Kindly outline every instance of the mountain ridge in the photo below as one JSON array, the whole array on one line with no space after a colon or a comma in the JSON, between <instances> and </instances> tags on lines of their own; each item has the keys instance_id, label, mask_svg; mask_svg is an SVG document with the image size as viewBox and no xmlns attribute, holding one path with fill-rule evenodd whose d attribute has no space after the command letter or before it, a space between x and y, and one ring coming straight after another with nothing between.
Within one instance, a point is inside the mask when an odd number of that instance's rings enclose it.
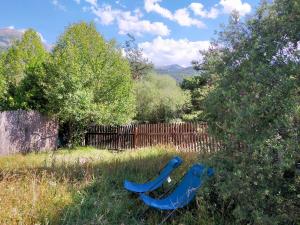
<instances>
[{"instance_id":1,"label":"mountain ridge","mask_svg":"<svg viewBox=\"0 0 300 225\"><path fill-rule=\"evenodd\" d=\"M159 66L154 68L155 71L159 74L164 75L168 75L172 77L179 83L181 83L185 77L193 76L197 75L197 73L193 68L192 66L188 67L183 67L177 64L170 64L172 65Z\"/></svg>"}]
</instances>

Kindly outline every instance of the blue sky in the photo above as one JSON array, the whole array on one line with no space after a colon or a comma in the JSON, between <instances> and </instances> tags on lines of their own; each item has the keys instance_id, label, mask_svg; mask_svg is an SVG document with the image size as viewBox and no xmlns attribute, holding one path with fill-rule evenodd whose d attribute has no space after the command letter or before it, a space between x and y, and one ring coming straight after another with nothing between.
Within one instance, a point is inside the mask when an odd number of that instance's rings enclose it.
<instances>
[{"instance_id":1,"label":"blue sky","mask_svg":"<svg viewBox=\"0 0 300 225\"><path fill-rule=\"evenodd\" d=\"M214 31L219 29L220 23L227 23L229 14L234 10L238 11L243 19L255 12L260 0L145 0L53 0L5 0L1 2L0 24L0 28L9 27L22 30L28 28L33 28L39 32L48 44L54 44L59 36L69 24L80 21L94 21L98 30L107 40L114 38L121 44L127 39L126 34L130 33L134 35L141 48L143 48L145 56L151 59L156 66L174 64L178 64L182 66L189 66L191 60L199 58L198 49L206 49L209 45L209 41L214 35Z\"/></svg>"}]
</instances>

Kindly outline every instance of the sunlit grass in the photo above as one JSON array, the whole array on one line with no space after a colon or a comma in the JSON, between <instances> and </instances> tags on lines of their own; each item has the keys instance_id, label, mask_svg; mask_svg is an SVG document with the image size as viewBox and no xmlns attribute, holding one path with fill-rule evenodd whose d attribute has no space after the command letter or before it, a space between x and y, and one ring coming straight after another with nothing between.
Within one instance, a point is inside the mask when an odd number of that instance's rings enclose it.
<instances>
[{"instance_id":1,"label":"sunlit grass","mask_svg":"<svg viewBox=\"0 0 300 225\"><path fill-rule=\"evenodd\" d=\"M184 158L184 163L174 174L174 180L178 179L191 164L199 160L199 155L192 153L178 153L171 149L161 148L127 151L118 153L90 148L82 148L74 150L61 150L56 152L24 155L17 155L0 158L0 224L129 224L156 224L165 216L152 209L144 215L140 214L145 207L136 196L132 195L123 189L123 179L129 179L142 182L156 175L159 169L174 155L179 155ZM200 200L190 211L185 210L169 220L167 224L213 224Z\"/></svg>"}]
</instances>

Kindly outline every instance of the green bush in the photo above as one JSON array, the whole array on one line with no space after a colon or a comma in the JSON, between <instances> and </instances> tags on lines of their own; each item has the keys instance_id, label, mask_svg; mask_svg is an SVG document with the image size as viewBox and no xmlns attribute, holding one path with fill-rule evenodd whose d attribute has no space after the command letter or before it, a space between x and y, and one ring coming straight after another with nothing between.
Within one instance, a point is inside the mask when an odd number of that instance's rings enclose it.
<instances>
[{"instance_id":1,"label":"green bush","mask_svg":"<svg viewBox=\"0 0 300 225\"><path fill-rule=\"evenodd\" d=\"M137 82L135 88L136 92L137 104L137 112L136 119L141 122L169 122L180 117L183 113L183 109L189 104L190 98L188 93L183 91L176 83L176 80L169 76L163 75L150 74L140 81Z\"/></svg>"},{"instance_id":2,"label":"green bush","mask_svg":"<svg viewBox=\"0 0 300 225\"><path fill-rule=\"evenodd\" d=\"M300 220L300 178L295 172L295 163L300 151L299 126L295 121L296 109L299 104L298 96L300 73L298 42L300 30L299 18L300 12L300 1L293 1L277 0L271 4L263 3L253 17L243 22L234 14L231 18L229 25L219 33L219 37L205 54L202 66L203 71L217 77L214 87L205 100L205 115L211 127L211 132L222 140L225 146L223 150L212 157L209 163L217 169L215 180L210 187L206 189L206 197L209 207L220 216L220 224L257 224L261 225L288 224L299 224Z\"/></svg>"},{"instance_id":3,"label":"green bush","mask_svg":"<svg viewBox=\"0 0 300 225\"><path fill-rule=\"evenodd\" d=\"M61 123L65 124L70 137L68 137L72 144L76 144L81 143L86 126L93 122L101 124L124 124L131 120L134 114L135 102L133 90L133 83L128 62L122 55L121 50L117 48L113 42L106 42L102 36L97 31L93 24L80 23L69 26L59 39L55 47L50 61L46 66L47 75L46 82L46 94L49 101L48 106L49 113L53 114L59 118Z\"/></svg>"},{"instance_id":4,"label":"green bush","mask_svg":"<svg viewBox=\"0 0 300 225\"><path fill-rule=\"evenodd\" d=\"M32 29L28 29L24 34L20 41L16 41L7 51L0 54L0 110L30 109L39 110L45 107L46 102L43 84L43 78L45 74L43 72L43 64L49 59L49 55L44 46L38 33Z\"/></svg>"}]
</instances>

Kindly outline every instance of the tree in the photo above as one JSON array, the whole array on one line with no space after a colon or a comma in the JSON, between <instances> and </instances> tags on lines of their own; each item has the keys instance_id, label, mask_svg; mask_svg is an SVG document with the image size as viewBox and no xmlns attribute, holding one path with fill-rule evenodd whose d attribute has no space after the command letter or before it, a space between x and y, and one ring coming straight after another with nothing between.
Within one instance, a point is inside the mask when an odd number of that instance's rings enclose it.
<instances>
[{"instance_id":1,"label":"tree","mask_svg":"<svg viewBox=\"0 0 300 225\"><path fill-rule=\"evenodd\" d=\"M180 85L183 90L188 91L190 92L191 96L191 106L187 109L186 113L183 118L184 120L191 121L195 121L199 120L203 121L205 120L205 116L203 112L204 108L204 101L207 96L212 89L213 87L208 77L206 77L203 75L198 75L196 76L190 77L184 78L184 79Z\"/></svg>"},{"instance_id":2,"label":"tree","mask_svg":"<svg viewBox=\"0 0 300 225\"><path fill-rule=\"evenodd\" d=\"M5 98L6 90L7 88L6 83L6 79L3 73L3 63L1 62L3 59L0 54L0 110L1 110L3 106L2 106L4 98Z\"/></svg>"},{"instance_id":3,"label":"tree","mask_svg":"<svg viewBox=\"0 0 300 225\"><path fill-rule=\"evenodd\" d=\"M49 102L48 108L49 112L57 116L62 123L68 124L71 142L75 144L82 141L82 135L86 126L92 122L103 124L121 124L129 122L134 114L134 103L133 84L130 72L130 68L126 59L122 57L121 50L116 48L112 42L106 42L98 32L93 24L87 24L83 22L68 27L64 33L59 39L53 51L53 56L50 62L46 67L47 75L47 87L46 91Z\"/></svg>"},{"instance_id":4,"label":"tree","mask_svg":"<svg viewBox=\"0 0 300 225\"><path fill-rule=\"evenodd\" d=\"M36 67L41 67L44 62L48 59L49 55L45 49L41 41L39 34L32 29L28 29L24 34L21 40L16 42L9 48L7 52L1 54L0 67L1 67L0 71L4 79L6 87L5 93L2 97L2 101L1 110L10 109L36 109L35 105L28 105L25 98L29 96L25 97L26 93L24 93L20 87L22 82L28 83L27 90L31 90L30 85L31 84L26 81L27 77L27 73L29 70L31 74ZM31 77L30 80L35 80L35 77ZM36 93L37 95L41 95L43 93Z\"/></svg>"},{"instance_id":5,"label":"tree","mask_svg":"<svg viewBox=\"0 0 300 225\"><path fill-rule=\"evenodd\" d=\"M151 62L146 58L143 55L142 49L137 46L139 45L136 44L134 36L130 34L127 34L127 35L129 39L125 42L125 46L124 47L125 53L130 65L132 77L135 80L139 80L144 77L149 73L149 71L153 69L153 66Z\"/></svg>"},{"instance_id":6,"label":"tree","mask_svg":"<svg viewBox=\"0 0 300 225\"><path fill-rule=\"evenodd\" d=\"M184 92L176 83L176 80L166 75L162 75L150 74L142 80L137 82L135 87L136 91L137 105L137 114L136 119L141 122L170 122L171 120L180 118L183 112L183 110L188 104L190 100L188 93Z\"/></svg>"},{"instance_id":7,"label":"tree","mask_svg":"<svg viewBox=\"0 0 300 225\"><path fill-rule=\"evenodd\" d=\"M296 132L298 128L293 119L297 105L297 91L299 87L300 55L298 51L300 27L299 21L300 9L300 1L277 0L270 4L263 3L254 16L243 23L235 13L232 17L229 24L220 32L211 49L205 53L201 69L217 77L214 90L210 92L205 101L205 113L210 125L212 132L222 140L226 148L213 156L210 161L218 171L207 197L215 213L219 210L223 212L221 224L227 223L232 224L297 224L299 220L299 205L297 205L300 182L299 176L295 176L295 160L299 152L300 140ZM245 146L242 150L235 145L239 142Z\"/></svg>"}]
</instances>

